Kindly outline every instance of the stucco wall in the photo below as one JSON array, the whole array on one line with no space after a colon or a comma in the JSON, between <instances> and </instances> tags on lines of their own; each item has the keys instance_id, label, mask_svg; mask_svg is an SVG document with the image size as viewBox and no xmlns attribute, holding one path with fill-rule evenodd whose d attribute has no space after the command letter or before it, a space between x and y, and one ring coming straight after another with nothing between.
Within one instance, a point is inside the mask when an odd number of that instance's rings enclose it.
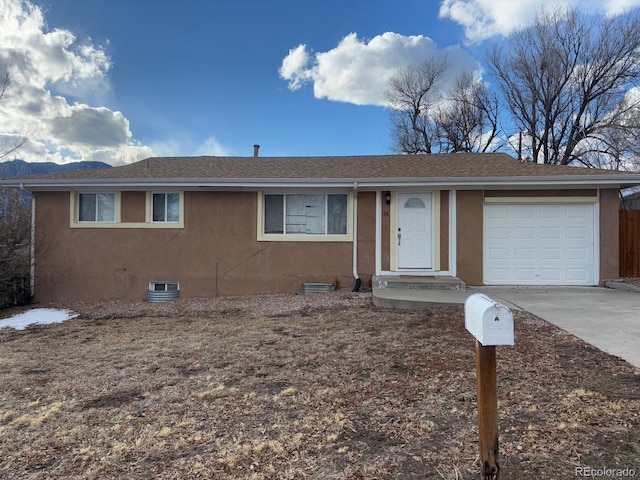
<instances>
[{"instance_id":1,"label":"stucco wall","mask_svg":"<svg viewBox=\"0 0 640 480\"><path fill-rule=\"evenodd\" d=\"M467 285L482 285L483 279L483 195L481 190L474 191L457 191L456 200L457 224L456 222L457 238L456 254L457 258L457 276L463 280Z\"/></svg>"},{"instance_id":2,"label":"stucco wall","mask_svg":"<svg viewBox=\"0 0 640 480\"><path fill-rule=\"evenodd\" d=\"M386 196L387 192L383 191L382 193L381 208L382 213L380 237L381 245L381 269L388 272L391 268L391 263L390 259L391 251L390 239L391 233L391 206L386 204Z\"/></svg>"},{"instance_id":3,"label":"stucco wall","mask_svg":"<svg viewBox=\"0 0 640 480\"><path fill-rule=\"evenodd\" d=\"M146 192L136 191L126 191L121 193L121 201L122 205L121 214L121 222L145 222L146 198Z\"/></svg>"},{"instance_id":4,"label":"stucco wall","mask_svg":"<svg viewBox=\"0 0 640 480\"><path fill-rule=\"evenodd\" d=\"M450 236L449 227L449 191L441 191L440 194L440 250L440 270L444 271L449 270L449 240Z\"/></svg>"},{"instance_id":5,"label":"stucco wall","mask_svg":"<svg viewBox=\"0 0 640 480\"><path fill-rule=\"evenodd\" d=\"M619 278L619 193L618 189L602 189L600 192L600 214L599 218L600 226L600 282L602 283L607 280Z\"/></svg>"},{"instance_id":6,"label":"stucco wall","mask_svg":"<svg viewBox=\"0 0 640 480\"><path fill-rule=\"evenodd\" d=\"M35 301L40 302L123 298L138 299L145 297L149 281L180 281L183 297L198 297L300 291L302 282L335 282L339 288L352 287L352 242L261 242L257 240L257 192L184 192L185 223L183 229L161 228L69 228L70 196L68 192L37 192ZM457 191L456 197L457 259L457 275L469 285L481 285L483 280L483 196L542 195L536 191L522 192L478 191ZM619 277L618 189L600 190L600 281ZM369 285L375 269L375 192L366 192L358 194L358 272L365 287ZM143 222L145 215L145 192L122 192L122 222ZM441 192L441 269L448 268L448 224L449 194ZM382 269L389 267L389 208L382 199ZM596 190L581 190L571 194L592 195ZM543 192L554 196L568 192Z\"/></svg>"},{"instance_id":7,"label":"stucco wall","mask_svg":"<svg viewBox=\"0 0 640 480\"><path fill-rule=\"evenodd\" d=\"M375 272L376 218L376 196L375 192L362 192L358 194L358 260L357 264L358 272L364 287L370 287L372 277ZM354 284L353 275L345 281L347 285L342 284L342 286L349 286ZM349 256L349 265L352 265L351 260ZM349 243L351 249L353 244Z\"/></svg>"},{"instance_id":8,"label":"stucco wall","mask_svg":"<svg viewBox=\"0 0 640 480\"><path fill-rule=\"evenodd\" d=\"M41 302L66 300L121 299L137 299L145 297L149 281L180 281L182 297L195 297L300 291L302 282L336 282L340 288L353 286L352 242L258 242L257 237L257 192L184 192L184 229L162 228L69 228L69 192L37 192L36 300ZM359 198L359 249L358 269L365 285L369 284L374 268L375 249L374 194L360 193ZM122 219L128 221L144 220L144 192L122 193Z\"/></svg>"}]
</instances>

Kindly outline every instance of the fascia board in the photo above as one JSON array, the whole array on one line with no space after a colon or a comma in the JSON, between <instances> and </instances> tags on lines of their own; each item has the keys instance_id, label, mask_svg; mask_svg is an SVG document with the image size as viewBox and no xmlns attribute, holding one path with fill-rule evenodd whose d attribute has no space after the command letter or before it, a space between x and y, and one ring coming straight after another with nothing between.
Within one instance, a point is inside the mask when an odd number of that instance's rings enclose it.
<instances>
[{"instance_id":1,"label":"fascia board","mask_svg":"<svg viewBox=\"0 0 640 480\"><path fill-rule=\"evenodd\" d=\"M127 190L161 189L202 190L255 190L279 188L353 188L354 182L350 181L332 181L328 179L319 179L319 181L288 181L284 180L266 181L254 181L227 179L223 181L211 181L211 179L199 180L195 179L175 180L160 179L154 180L127 179L125 180L71 180L25 181L17 182L1 181L0 186L12 187L35 191L54 191L110 189Z\"/></svg>"},{"instance_id":2,"label":"fascia board","mask_svg":"<svg viewBox=\"0 0 640 480\"><path fill-rule=\"evenodd\" d=\"M441 186L445 185L455 187L475 186L479 187L492 186L547 186L568 185L626 185L631 186L640 185L640 174L635 175L567 175L563 176L493 177L454 177L432 178L397 178L375 179L363 179L357 180L359 186L413 186L428 185Z\"/></svg>"},{"instance_id":3,"label":"fascia board","mask_svg":"<svg viewBox=\"0 0 640 480\"><path fill-rule=\"evenodd\" d=\"M464 188L469 189L492 188L517 188L608 187L625 188L640 185L640 174L622 175L584 175L509 177L453 177L431 178L354 178L329 179L325 178L311 179L246 179L236 178L222 179L198 178L142 179L138 178L122 179L10 179L0 180L0 186L20 188L36 191L46 191L106 188L127 190L164 188L194 190L206 189L235 190L258 190L268 188L353 188L355 183L359 189L370 190L409 187L440 188Z\"/></svg>"}]
</instances>

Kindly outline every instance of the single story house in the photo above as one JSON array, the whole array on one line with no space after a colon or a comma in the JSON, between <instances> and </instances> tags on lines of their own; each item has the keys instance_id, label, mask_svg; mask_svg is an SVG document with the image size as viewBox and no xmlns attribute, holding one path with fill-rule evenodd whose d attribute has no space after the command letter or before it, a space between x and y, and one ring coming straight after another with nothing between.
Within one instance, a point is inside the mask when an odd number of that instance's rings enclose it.
<instances>
[{"instance_id":1,"label":"single story house","mask_svg":"<svg viewBox=\"0 0 640 480\"><path fill-rule=\"evenodd\" d=\"M300 291L303 282L331 282L342 288L357 284L370 285L373 276L433 276L458 277L469 285L597 285L618 275L619 234L618 229L619 189L640 184L640 174L592 169L523 163L505 154L455 154L277 158L256 156L251 157L199 157L151 158L111 169L70 172L3 180L0 185L22 188L34 198L33 259L35 299L42 302L76 300L144 298L151 282L165 289L177 282L183 297L199 297Z\"/></svg>"}]
</instances>

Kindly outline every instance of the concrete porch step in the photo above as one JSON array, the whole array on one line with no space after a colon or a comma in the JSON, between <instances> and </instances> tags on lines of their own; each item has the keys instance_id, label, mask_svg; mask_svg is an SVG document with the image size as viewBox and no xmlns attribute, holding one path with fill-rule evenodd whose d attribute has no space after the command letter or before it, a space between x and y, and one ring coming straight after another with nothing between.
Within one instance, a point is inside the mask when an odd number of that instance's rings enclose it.
<instances>
[{"instance_id":1,"label":"concrete porch step","mask_svg":"<svg viewBox=\"0 0 640 480\"><path fill-rule=\"evenodd\" d=\"M373 290L394 289L413 290L415 289L456 290L466 291L466 284L460 279L456 277L450 277L434 276L430 277L406 276L373 276L372 281L372 286Z\"/></svg>"},{"instance_id":2,"label":"concrete porch step","mask_svg":"<svg viewBox=\"0 0 640 480\"><path fill-rule=\"evenodd\" d=\"M468 294L466 290L466 284L457 277L427 277L405 276L373 276L372 281L372 295L374 304L380 308L401 309L409 309L414 310L446 305L462 305Z\"/></svg>"}]
</instances>

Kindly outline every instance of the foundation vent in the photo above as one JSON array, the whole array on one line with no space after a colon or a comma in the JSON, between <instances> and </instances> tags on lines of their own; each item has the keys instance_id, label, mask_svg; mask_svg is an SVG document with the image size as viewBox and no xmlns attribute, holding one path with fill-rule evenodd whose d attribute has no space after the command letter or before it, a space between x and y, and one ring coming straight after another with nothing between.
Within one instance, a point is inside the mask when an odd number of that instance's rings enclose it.
<instances>
[{"instance_id":1,"label":"foundation vent","mask_svg":"<svg viewBox=\"0 0 640 480\"><path fill-rule=\"evenodd\" d=\"M334 284L330 283L303 283L302 290L303 295L321 293L332 292L335 288Z\"/></svg>"}]
</instances>

